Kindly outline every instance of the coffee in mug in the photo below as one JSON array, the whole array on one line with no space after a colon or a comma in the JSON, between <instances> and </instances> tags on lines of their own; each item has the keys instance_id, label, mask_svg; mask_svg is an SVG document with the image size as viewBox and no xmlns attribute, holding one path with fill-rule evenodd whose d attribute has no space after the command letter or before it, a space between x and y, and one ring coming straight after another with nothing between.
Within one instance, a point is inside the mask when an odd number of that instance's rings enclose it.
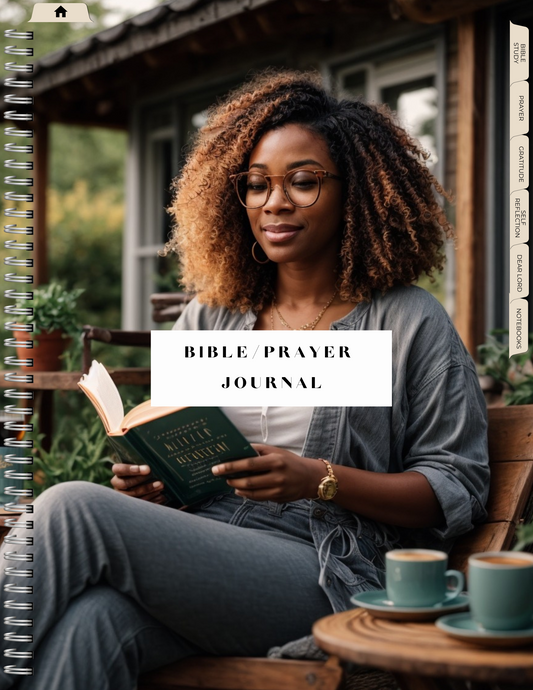
<instances>
[{"instance_id":1,"label":"coffee in mug","mask_svg":"<svg viewBox=\"0 0 533 690\"><path fill-rule=\"evenodd\" d=\"M386 553L386 582L387 596L396 606L405 607L427 607L450 601L459 595L464 587L464 575L457 570L447 570L448 555L442 551L423 549L396 549ZM454 586L450 588L450 582L456 581Z\"/></svg>"},{"instance_id":2,"label":"coffee in mug","mask_svg":"<svg viewBox=\"0 0 533 690\"><path fill-rule=\"evenodd\" d=\"M533 627L533 554L517 552L487 552L471 555L468 561L468 584L471 614L474 621L487 630L518 630Z\"/></svg>"},{"instance_id":3,"label":"coffee in mug","mask_svg":"<svg viewBox=\"0 0 533 690\"><path fill-rule=\"evenodd\" d=\"M441 560L440 552L432 553L422 552L418 552L411 550L405 550L405 553L397 549L397 553L395 557L397 560L418 561L428 561Z\"/></svg>"},{"instance_id":4,"label":"coffee in mug","mask_svg":"<svg viewBox=\"0 0 533 690\"><path fill-rule=\"evenodd\" d=\"M484 558L477 559L482 563L488 563L502 565L521 567L527 567L530 565L529 561L525 560L521 558L514 557L498 556L491 556Z\"/></svg>"}]
</instances>

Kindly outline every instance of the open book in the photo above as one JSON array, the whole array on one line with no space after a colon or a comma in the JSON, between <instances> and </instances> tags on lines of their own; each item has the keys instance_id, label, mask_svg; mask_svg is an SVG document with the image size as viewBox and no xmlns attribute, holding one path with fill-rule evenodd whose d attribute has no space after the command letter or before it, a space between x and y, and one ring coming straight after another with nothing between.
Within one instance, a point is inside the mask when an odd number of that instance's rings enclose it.
<instances>
[{"instance_id":1,"label":"open book","mask_svg":"<svg viewBox=\"0 0 533 690\"><path fill-rule=\"evenodd\" d=\"M226 483L227 474L223 479L212 474L211 467L222 462L256 456L256 452L240 432L218 407L152 407L149 400L141 404L125 415L122 401L118 389L103 364L93 360L89 373L83 375L78 384L91 401L104 425L109 440L121 461L130 464L147 464L151 467L153 475L165 484L164 493L167 497L184 505L203 500L213 495L233 490Z\"/></svg>"}]
</instances>

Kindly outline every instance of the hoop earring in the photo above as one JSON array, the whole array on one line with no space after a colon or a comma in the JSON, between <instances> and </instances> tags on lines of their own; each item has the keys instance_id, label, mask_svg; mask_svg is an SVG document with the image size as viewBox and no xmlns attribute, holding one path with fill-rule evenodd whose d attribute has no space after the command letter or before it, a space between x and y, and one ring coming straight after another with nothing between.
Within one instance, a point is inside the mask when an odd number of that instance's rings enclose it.
<instances>
[{"instance_id":1,"label":"hoop earring","mask_svg":"<svg viewBox=\"0 0 533 690\"><path fill-rule=\"evenodd\" d=\"M267 256L266 260L261 261L256 257L255 252L256 245L259 245L257 241L253 244L251 252L254 260L259 264L264 264L268 263L270 260Z\"/></svg>"}]
</instances>

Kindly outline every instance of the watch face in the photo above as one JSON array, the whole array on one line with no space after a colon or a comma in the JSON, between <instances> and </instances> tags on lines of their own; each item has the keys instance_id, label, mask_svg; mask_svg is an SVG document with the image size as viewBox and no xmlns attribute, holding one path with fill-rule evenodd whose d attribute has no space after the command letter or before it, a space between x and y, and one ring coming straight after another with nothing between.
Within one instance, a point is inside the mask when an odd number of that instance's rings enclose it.
<instances>
[{"instance_id":1,"label":"watch face","mask_svg":"<svg viewBox=\"0 0 533 690\"><path fill-rule=\"evenodd\" d=\"M320 495L323 500L330 500L336 495L337 491L337 484L336 480L330 477L327 477L321 482L320 487Z\"/></svg>"}]
</instances>

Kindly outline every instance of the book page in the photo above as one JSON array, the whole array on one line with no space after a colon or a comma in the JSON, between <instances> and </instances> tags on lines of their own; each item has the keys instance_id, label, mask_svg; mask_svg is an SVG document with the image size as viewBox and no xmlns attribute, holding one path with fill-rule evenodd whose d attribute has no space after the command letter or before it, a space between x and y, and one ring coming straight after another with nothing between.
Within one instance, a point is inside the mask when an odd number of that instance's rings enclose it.
<instances>
[{"instance_id":1,"label":"book page","mask_svg":"<svg viewBox=\"0 0 533 690\"><path fill-rule=\"evenodd\" d=\"M95 360L93 360L88 374L84 374L78 385L84 390L95 406L106 428L106 432L109 433L120 430L124 416L124 410L119 391L105 367L100 363Z\"/></svg>"}]
</instances>

